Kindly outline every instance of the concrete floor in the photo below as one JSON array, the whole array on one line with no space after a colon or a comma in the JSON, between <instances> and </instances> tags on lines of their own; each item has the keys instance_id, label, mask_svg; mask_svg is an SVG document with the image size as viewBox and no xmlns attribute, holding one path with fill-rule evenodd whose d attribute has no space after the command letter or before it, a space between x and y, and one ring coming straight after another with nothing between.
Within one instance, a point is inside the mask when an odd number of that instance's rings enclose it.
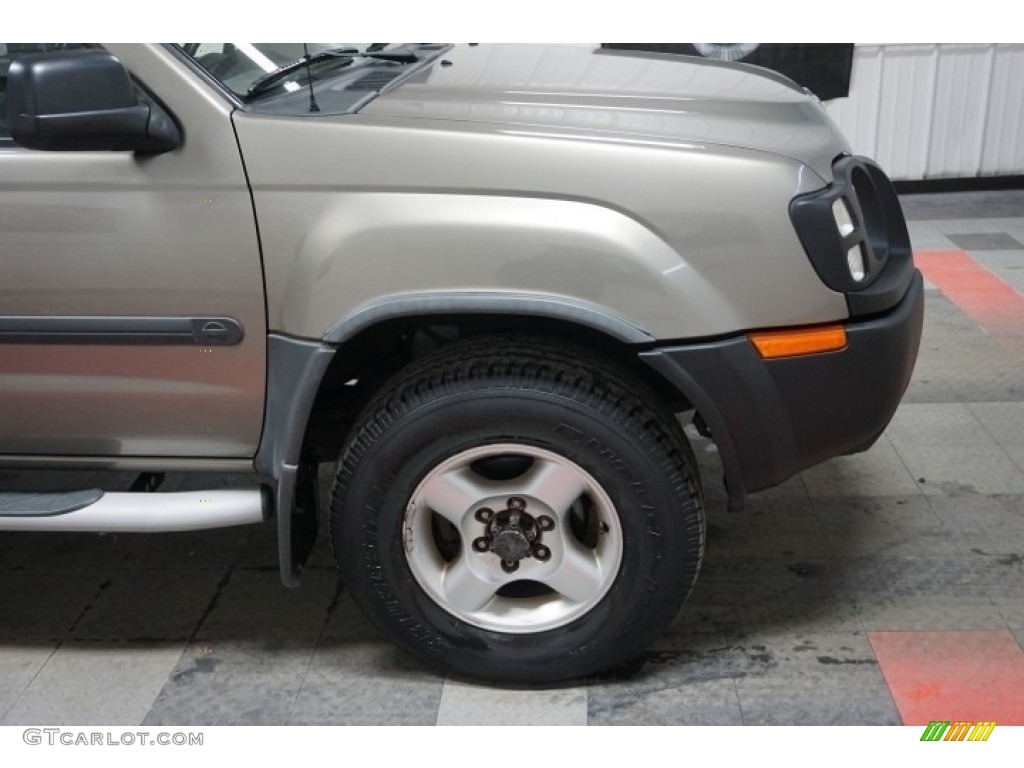
<instances>
[{"instance_id":1,"label":"concrete floor","mask_svg":"<svg viewBox=\"0 0 1024 768\"><path fill-rule=\"evenodd\" d=\"M832 461L752 499L747 511L731 515L711 483L706 564L691 601L637 667L556 690L500 690L441 679L396 649L363 621L336 577L326 544L321 540L299 591L284 590L277 579L271 526L191 534L143 535L0 534L0 724L452 724L456 723L637 724L892 724L959 717L1024 723L1018 700L1024 679L1024 308L1024 192L906 196L914 249L925 253L929 276L925 336L913 383L888 432L869 453ZM942 267L960 259L1017 290L977 302ZM928 693L949 670L991 676L962 714L963 696ZM716 455L704 441L696 447L710 479L721 476ZM957 652L986 660L980 673L942 659ZM23 473L0 472L0 489L37 484ZM88 478L68 473L49 477L54 486L81 486ZM935 663L914 673L912 662L930 655Z\"/></svg>"}]
</instances>

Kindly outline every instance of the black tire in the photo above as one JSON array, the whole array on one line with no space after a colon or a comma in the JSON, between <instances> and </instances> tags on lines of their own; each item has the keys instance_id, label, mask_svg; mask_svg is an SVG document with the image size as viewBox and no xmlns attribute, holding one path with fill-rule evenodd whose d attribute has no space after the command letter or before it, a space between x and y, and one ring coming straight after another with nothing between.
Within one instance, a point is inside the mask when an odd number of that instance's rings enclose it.
<instances>
[{"instance_id":1,"label":"black tire","mask_svg":"<svg viewBox=\"0 0 1024 768\"><path fill-rule=\"evenodd\" d=\"M403 648L442 670L492 682L549 683L596 673L637 656L676 615L696 579L703 552L704 520L693 454L677 421L645 384L610 361L584 348L547 339L490 336L453 343L409 366L393 378L363 412L342 455L332 495L330 530L332 546L345 582L360 607ZM492 631L462 621L433 600L414 578L402 542L403 521L410 498L422 479L442 461L476 445L510 443L541 448L571 460L595 479L615 506L622 529L621 566L608 591L589 612L568 624L547 631L517 634Z\"/></svg>"}]
</instances>

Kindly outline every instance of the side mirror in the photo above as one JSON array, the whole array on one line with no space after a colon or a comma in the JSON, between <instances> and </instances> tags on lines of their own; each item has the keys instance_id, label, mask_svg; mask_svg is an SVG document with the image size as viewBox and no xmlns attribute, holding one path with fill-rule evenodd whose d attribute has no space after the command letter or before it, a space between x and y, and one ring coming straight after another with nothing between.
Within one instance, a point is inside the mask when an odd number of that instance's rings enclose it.
<instances>
[{"instance_id":1,"label":"side mirror","mask_svg":"<svg viewBox=\"0 0 1024 768\"><path fill-rule=\"evenodd\" d=\"M96 48L62 52L33 54L15 59L10 65L7 82L8 124L14 141L25 148L45 150L121 150L151 153L161 153L175 149L181 142L180 132L171 118L157 105L140 98L125 67L111 54Z\"/></svg>"}]
</instances>

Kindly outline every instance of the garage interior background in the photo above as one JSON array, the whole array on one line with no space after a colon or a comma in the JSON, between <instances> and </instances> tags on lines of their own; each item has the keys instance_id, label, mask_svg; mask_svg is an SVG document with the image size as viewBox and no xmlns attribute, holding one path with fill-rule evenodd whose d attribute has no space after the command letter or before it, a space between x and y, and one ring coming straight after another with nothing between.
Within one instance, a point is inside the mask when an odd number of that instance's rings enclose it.
<instances>
[{"instance_id":1,"label":"garage interior background","mask_svg":"<svg viewBox=\"0 0 1024 768\"><path fill-rule=\"evenodd\" d=\"M874 157L897 180L1023 174L1024 165L1024 44L964 44L954 45L858 45L855 50L849 98L828 102L827 110L853 145L854 152Z\"/></svg>"},{"instance_id":2,"label":"garage interior background","mask_svg":"<svg viewBox=\"0 0 1024 768\"><path fill-rule=\"evenodd\" d=\"M826 101L827 110L850 142L855 153L874 157L893 180L910 181L933 179L1024 175L1024 48L1024 44L857 44L854 49L849 96ZM733 48L741 55L751 44L716 44ZM689 49L691 44L659 44L653 47ZM740 60L756 57L755 49Z\"/></svg>"}]
</instances>

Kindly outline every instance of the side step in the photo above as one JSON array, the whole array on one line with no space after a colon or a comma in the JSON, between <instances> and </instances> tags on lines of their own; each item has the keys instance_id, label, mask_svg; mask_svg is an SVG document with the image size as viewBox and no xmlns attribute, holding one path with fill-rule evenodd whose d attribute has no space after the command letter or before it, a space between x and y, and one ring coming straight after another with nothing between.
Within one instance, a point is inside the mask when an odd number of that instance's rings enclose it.
<instances>
[{"instance_id":1,"label":"side step","mask_svg":"<svg viewBox=\"0 0 1024 768\"><path fill-rule=\"evenodd\" d=\"M0 531L165 532L199 530L259 523L269 518L272 507L270 491L257 488L166 493L128 492L107 493L97 490L78 491L67 493L0 493Z\"/></svg>"}]
</instances>

